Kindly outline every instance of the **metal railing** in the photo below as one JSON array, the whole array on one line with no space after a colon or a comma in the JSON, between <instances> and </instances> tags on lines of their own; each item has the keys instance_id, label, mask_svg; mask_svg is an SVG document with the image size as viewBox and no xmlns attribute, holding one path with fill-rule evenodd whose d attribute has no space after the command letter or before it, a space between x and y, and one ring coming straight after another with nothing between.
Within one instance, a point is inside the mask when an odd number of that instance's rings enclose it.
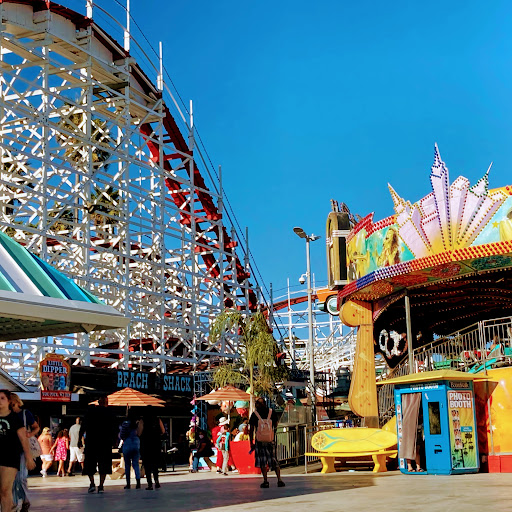
<instances>
[{"instance_id":1,"label":"metal railing","mask_svg":"<svg viewBox=\"0 0 512 512\"><path fill-rule=\"evenodd\" d=\"M433 370L450 369L462 371L470 371L483 370L501 362L510 362L512 358L512 317L503 317L479 322L444 337L435 340L429 344L414 350L414 373ZM379 403L379 415L384 423L394 415L394 398L393 394L394 386L383 384L379 389L378 395ZM382 374L381 381L402 376L410 373L408 358L406 357L392 370Z\"/></svg>"},{"instance_id":2,"label":"metal railing","mask_svg":"<svg viewBox=\"0 0 512 512\"><path fill-rule=\"evenodd\" d=\"M304 438L307 425L305 424L300 424L296 425L279 425L276 434L276 456L280 463L288 464L292 463L299 464L301 458L304 457L305 451L305 445Z\"/></svg>"},{"instance_id":3,"label":"metal railing","mask_svg":"<svg viewBox=\"0 0 512 512\"><path fill-rule=\"evenodd\" d=\"M336 421L327 421L320 424L305 426L304 431L304 453L315 453L319 450L314 449L311 443L313 435L317 432L323 430L336 427ZM305 473L309 472L308 471L308 464L318 461L319 456L304 456Z\"/></svg>"}]
</instances>

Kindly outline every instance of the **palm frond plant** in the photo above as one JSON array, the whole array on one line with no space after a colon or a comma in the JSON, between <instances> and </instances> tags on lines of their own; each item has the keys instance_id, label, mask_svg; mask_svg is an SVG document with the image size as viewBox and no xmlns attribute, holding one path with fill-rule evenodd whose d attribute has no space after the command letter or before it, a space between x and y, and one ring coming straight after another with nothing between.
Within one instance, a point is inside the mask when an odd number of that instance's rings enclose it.
<instances>
[{"instance_id":1,"label":"palm frond plant","mask_svg":"<svg viewBox=\"0 0 512 512\"><path fill-rule=\"evenodd\" d=\"M239 336L239 359L231 363L222 364L214 371L213 382L215 387L222 387L229 384L234 385L248 384L251 397L251 413L254 408L254 392L261 392L270 396L274 393L276 383L286 379L288 375L287 367L277 364L276 359L279 349L264 315L259 311L248 315L233 309L225 309L213 321L210 328L210 342L217 342L223 335L235 334Z\"/></svg>"},{"instance_id":2,"label":"palm frond plant","mask_svg":"<svg viewBox=\"0 0 512 512\"><path fill-rule=\"evenodd\" d=\"M85 112L69 105L59 124L63 130L56 137L58 141L65 149L65 155L71 160L76 163L86 162L88 155L87 145L81 141L78 137L74 137L69 133L75 133L81 137L85 137L87 117ZM91 157L93 166L98 167L106 162L110 156L109 149L113 146L113 142L108 131L107 122L97 118L92 118L91 142L95 145Z\"/></svg>"},{"instance_id":3,"label":"palm frond plant","mask_svg":"<svg viewBox=\"0 0 512 512\"><path fill-rule=\"evenodd\" d=\"M113 220L106 217L109 215L116 216L120 216L120 195L118 190L110 186L101 189L96 185L94 191L91 195L91 202L87 206L87 208L96 225L107 224L112 224Z\"/></svg>"}]
</instances>

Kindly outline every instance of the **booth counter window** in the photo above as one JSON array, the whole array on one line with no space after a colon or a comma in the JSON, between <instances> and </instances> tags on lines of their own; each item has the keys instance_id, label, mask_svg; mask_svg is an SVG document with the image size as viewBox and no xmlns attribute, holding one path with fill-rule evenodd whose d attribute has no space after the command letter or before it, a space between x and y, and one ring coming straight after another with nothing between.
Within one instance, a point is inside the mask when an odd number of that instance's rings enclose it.
<instances>
[{"instance_id":1,"label":"booth counter window","mask_svg":"<svg viewBox=\"0 0 512 512\"><path fill-rule=\"evenodd\" d=\"M440 406L440 402L429 402L428 405L429 427L429 431L430 435L441 435L441 429Z\"/></svg>"}]
</instances>

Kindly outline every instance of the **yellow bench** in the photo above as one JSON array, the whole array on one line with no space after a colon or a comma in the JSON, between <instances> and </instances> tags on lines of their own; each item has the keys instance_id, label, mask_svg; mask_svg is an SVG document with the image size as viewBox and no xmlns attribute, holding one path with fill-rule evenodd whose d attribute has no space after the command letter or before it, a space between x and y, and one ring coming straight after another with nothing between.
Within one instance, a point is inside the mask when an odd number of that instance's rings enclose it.
<instances>
[{"instance_id":1,"label":"yellow bench","mask_svg":"<svg viewBox=\"0 0 512 512\"><path fill-rule=\"evenodd\" d=\"M307 452L306 455L319 457L322 463L322 473L330 473L335 472L334 462L336 458L349 458L365 456L371 456L374 462L373 472L387 472L386 457L397 457L397 451L395 447L397 443L397 437L395 433L379 429L361 428L344 428L342 429L331 429L320 431L314 434L312 440L312 447L317 452Z\"/></svg>"}]
</instances>

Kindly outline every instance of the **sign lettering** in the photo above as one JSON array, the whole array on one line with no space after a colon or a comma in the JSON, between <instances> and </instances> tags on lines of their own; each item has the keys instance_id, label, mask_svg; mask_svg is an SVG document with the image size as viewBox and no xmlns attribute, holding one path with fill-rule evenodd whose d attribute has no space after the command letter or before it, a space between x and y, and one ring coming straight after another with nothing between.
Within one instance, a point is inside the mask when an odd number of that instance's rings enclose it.
<instances>
[{"instance_id":1,"label":"sign lettering","mask_svg":"<svg viewBox=\"0 0 512 512\"><path fill-rule=\"evenodd\" d=\"M44 359L40 362L39 368L41 381L41 401L62 402L67 402L71 401L71 393L69 389L70 383L70 374L71 368L62 355L52 354L47 354Z\"/></svg>"}]
</instances>

